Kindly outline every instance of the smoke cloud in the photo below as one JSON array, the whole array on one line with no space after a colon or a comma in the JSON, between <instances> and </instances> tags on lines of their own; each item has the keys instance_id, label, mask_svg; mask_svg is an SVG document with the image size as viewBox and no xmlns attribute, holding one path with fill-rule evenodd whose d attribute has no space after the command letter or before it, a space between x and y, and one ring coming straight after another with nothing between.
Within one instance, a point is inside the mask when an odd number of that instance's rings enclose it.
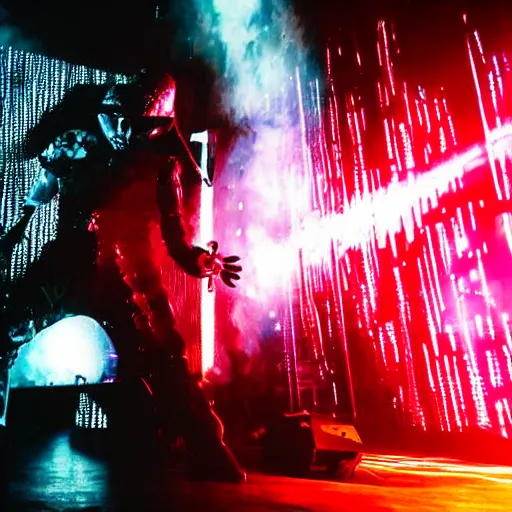
<instances>
[{"instance_id":1,"label":"smoke cloud","mask_svg":"<svg viewBox=\"0 0 512 512\"><path fill-rule=\"evenodd\" d=\"M215 234L225 252L242 256L244 269L243 279L234 293L238 294L232 310L232 321L239 332L238 347L249 353L256 351L262 331L284 300L297 264L297 252L288 242L301 214L309 211L308 186L300 180L304 156L304 127L301 123L301 82L305 76L309 58L303 44L303 33L297 18L287 4L279 0L195 0L199 21L195 39L204 43L200 47L201 54L218 69L222 69L222 106L231 119L244 128L231 146L223 168L218 170L215 187L217 209ZM275 319L275 329L279 330L279 318ZM219 55L224 55L224 62L219 62Z\"/></svg>"}]
</instances>

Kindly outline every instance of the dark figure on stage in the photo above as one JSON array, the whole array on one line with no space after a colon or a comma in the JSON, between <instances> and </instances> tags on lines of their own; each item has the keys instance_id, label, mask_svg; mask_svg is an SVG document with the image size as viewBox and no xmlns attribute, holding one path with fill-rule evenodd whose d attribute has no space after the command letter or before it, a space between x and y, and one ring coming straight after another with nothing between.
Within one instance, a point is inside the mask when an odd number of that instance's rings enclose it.
<instances>
[{"instance_id":1,"label":"dark figure on stage","mask_svg":"<svg viewBox=\"0 0 512 512\"><path fill-rule=\"evenodd\" d=\"M175 330L173 316L160 274L152 258L150 230L158 224L168 253L181 268L190 275L202 278L218 274L226 285L233 287L240 271L236 257L220 258L189 243L182 216L181 177L188 164L192 171L187 174L200 185L201 178L174 120L174 82L169 76L150 89L139 84L108 86L78 86L71 90L57 107L46 113L28 137L26 148L29 157L39 157L42 172L26 201L22 218L3 238L1 243L5 261L9 261L13 246L20 240L34 210L59 194L58 234L43 250L41 257L31 265L24 276L7 287L9 295L3 299L2 330L15 343L28 342L36 332L72 315L86 315L100 322L114 342L119 356L119 379L144 378L152 393L161 428L171 437L175 435L183 439L196 477L240 482L245 476L222 440L222 427L188 368L183 340Z\"/></svg>"}]
</instances>

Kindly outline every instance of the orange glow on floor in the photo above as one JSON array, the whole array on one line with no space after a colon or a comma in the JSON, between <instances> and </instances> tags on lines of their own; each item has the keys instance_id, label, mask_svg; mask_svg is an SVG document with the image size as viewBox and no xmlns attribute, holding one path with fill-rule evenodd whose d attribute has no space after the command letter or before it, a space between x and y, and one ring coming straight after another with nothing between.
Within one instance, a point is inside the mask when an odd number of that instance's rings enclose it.
<instances>
[{"instance_id":1,"label":"orange glow on floor","mask_svg":"<svg viewBox=\"0 0 512 512\"><path fill-rule=\"evenodd\" d=\"M373 455L369 454L364 456L360 465L360 470L368 470L374 472L385 472L397 473L403 476L408 475L412 475L429 477L442 477L488 480L493 482L506 484L512 486L512 467L502 466L496 466L477 464L471 464L449 459L417 458L403 456L379 455Z\"/></svg>"}]
</instances>

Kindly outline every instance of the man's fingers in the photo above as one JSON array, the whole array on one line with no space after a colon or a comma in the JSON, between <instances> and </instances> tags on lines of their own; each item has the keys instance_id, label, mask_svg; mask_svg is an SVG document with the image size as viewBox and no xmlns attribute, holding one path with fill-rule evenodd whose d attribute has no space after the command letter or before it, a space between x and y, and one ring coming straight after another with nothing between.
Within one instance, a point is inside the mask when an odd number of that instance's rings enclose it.
<instances>
[{"instance_id":1,"label":"man's fingers","mask_svg":"<svg viewBox=\"0 0 512 512\"><path fill-rule=\"evenodd\" d=\"M223 258L223 262L230 264L238 262L241 258L237 256L228 256L230 257L225 257Z\"/></svg>"},{"instance_id":2,"label":"man's fingers","mask_svg":"<svg viewBox=\"0 0 512 512\"><path fill-rule=\"evenodd\" d=\"M226 264L224 264L224 269L231 272L237 273L242 271L242 267L238 265Z\"/></svg>"},{"instance_id":3,"label":"man's fingers","mask_svg":"<svg viewBox=\"0 0 512 512\"><path fill-rule=\"evenodd\" d=\"M223 283L227 286L231 288L236 288L235 284L232 282L232 278L234 280L240 279L238 275L227 272L221 272L220 276Z\"/></svg>"}]
</instances>

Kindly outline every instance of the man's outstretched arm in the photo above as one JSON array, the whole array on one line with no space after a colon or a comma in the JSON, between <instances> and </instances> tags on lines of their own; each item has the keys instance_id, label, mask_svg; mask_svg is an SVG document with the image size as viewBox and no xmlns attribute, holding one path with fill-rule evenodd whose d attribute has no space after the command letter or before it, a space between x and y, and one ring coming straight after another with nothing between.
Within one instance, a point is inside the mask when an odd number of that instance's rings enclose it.
<instances>
[{"instance_id":1,"label":"man's outstretched arm","mask_svg":"<svg viewBox=\"0 0 512 512\"><path fill-rule=\"evenodd\" d=\"M181 169L176 159L170 158L168 162L168 166L159 170L157 185L157 197L161 220L161 233L169 255L186 273L195 277L203 277L204 262L208 255L207 251L190 243L183 222L182 190L180 176Z\"/></svg>"},{"instance_id":2,"label":"man's outstretched arm","mask_svg":"<svg viewBox=\"0 0 512 512\"><path fill-rule=\"evenodd\" d=\"M222 281L227 287L235 288L234 282L239 280L242 267L237 264L241 258L235 256L221 257L216 254L217 242L211 242L215 249L212 254L202 248L191 245L188 241L186 231L183 225L182 210L182 191L180 179L180 167L176 159L169 159L169 168L160 170L158 178L157 193L158 201L161 217L161 232L169 254L184 271L190 275L197 277L203 277L219 275Z\"/></svg>"}]
</instances>

